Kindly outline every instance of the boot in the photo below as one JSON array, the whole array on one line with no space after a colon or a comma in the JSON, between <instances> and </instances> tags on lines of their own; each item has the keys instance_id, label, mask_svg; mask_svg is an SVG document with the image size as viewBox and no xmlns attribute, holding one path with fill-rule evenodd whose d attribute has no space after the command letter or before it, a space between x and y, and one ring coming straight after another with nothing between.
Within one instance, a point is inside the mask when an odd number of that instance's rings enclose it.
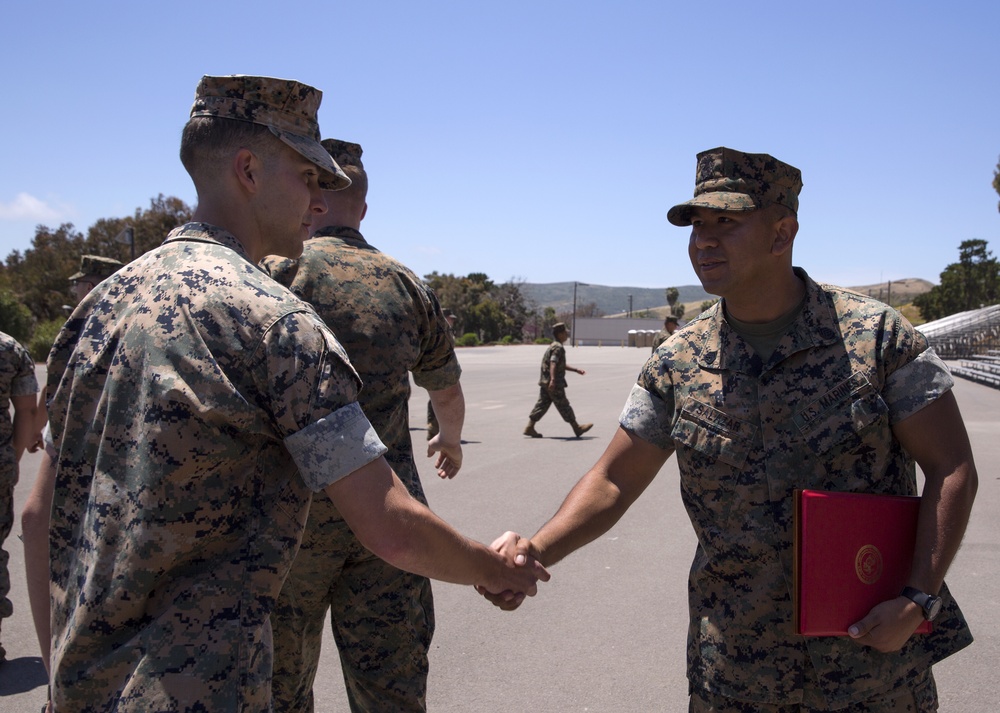
<instances>
[{"instance_id":1,"label":"boot","mask_svg":"<svg viewBox=\"0 0 1000 713\"><path fill-rule=\"evenodd\" d=\"M588 431L592 429L594 423L588 423L580 425L574 422L572 425L575 435L578 438Z\"/></svg>"},{"instance_id":2,"label":"boot","mask_svg":"<svg viewBox=\"0 0 1000 713\"><path fill-rule=\"evenodd\" d=\"M536 431L534 427L536 422L530 420L523 432L524 435L534 438L539 438L544 437L540 433Z\"/></svg>"}]
</instances>

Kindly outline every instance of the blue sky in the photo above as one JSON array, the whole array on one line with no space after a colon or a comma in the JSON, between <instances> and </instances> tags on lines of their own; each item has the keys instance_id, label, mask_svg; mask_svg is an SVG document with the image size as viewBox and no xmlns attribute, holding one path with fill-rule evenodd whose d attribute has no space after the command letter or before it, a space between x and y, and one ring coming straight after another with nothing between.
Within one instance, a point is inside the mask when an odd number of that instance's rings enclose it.
<instances>
[{"instance_id":1,"label":"blue sky","mask_svg":"<svg viewBox=\"0 0 1000 713\"><path fill-rule=\"evenodd\" d=\"M655 287L696 283L686 252L687 231L666 222L667 208L692 196L696 153L719 145L771 154L802 169L804 179L794 260L819 280L854 286L915 276L935 281L966 239L984 239L1000 255L1000 198L990 186L1000 153L1000 66L995 59L1000 2L721 2L509 0L503 3L381 2L60 2L7 0L0 36L0 66L5 67L4 111L0 112L0 255L29 248L36 224L71 222L82 232L100 217L129 216L161 192L195 204L194 190L177 157L179 135L202 74L260 74L297 79L324 90L319 122L324 135L362 143L371 185L363 231L372 243L402 260L419 274L486 272L492 279Z\"/></svg>"}]
</instances>

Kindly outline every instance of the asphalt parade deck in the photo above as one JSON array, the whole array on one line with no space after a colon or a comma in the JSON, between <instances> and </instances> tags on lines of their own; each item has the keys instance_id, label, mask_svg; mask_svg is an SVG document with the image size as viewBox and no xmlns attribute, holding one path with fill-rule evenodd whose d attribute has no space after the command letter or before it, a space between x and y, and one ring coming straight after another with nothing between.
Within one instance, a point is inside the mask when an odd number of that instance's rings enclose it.
<instances>
[{"instance_id":1,"label":"asphalt parade deck","mask_svg":"<svg viewBox=\"0 0 1000 713\"><path fill-rule=\"evenodd\" d=\"M686 580L696 541L679 497L676 461L672 458L627 515L609 533L552 568L552 580L513 614L497 611L468 587L434 583L437 626L431 651L428 709L438 713L559 711L619 712L688 710L685 672ZM617 426L617 417L649 349L610 347L567 347L569 363L587 374L568 374L568 396L580 422L594 421L595 428L578 440L553 408L536 427L545 437L531 440L521 434L537 394L538 371L544 345L460 349L467 408L463 470L452 482L438 479L424 456L426 392L415 388L410 407L411 431L421 475L432 508L465 534L488 543L508 528L530 536L558 507L566 493L603 452ZM979 475L979 492L965 541L947 579L974 632L976 643L935 667L943 713L982 713L995 710L1000 696L1000 633L996 624L1000 607L1000 390L958 378L955 390L973 444ZM45 699L46 681L30 616L24 580L19 514L36 475L38 455L27 454L21 463L21 478L15 493L17 519L5 546L10 555L14 616L3 621L2 639L9 662L0 666L0 711L37 711ZM348 710L335 644L328 631L315 692L317 713Z\"/></svg>"}]
</instances>

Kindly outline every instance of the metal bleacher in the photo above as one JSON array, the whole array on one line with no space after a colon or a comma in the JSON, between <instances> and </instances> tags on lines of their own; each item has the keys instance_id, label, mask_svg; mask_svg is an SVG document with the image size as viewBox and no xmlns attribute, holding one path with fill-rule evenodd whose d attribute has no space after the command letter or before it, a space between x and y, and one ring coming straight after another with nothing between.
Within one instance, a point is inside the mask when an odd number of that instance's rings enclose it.
<instances>
[{"instance_id":1,"label":"metal bleacher","mask_svg":"<svg viewBox=\"0 0 1000 713\"><path fill-rule=\"evenodd\" d=\"M1000 389L1000 304L956 314L918 326L917 330L924 334L935 351L942 359L958 361L949 365L953 374L968 379Z\"/></svg>"}]
</instances>

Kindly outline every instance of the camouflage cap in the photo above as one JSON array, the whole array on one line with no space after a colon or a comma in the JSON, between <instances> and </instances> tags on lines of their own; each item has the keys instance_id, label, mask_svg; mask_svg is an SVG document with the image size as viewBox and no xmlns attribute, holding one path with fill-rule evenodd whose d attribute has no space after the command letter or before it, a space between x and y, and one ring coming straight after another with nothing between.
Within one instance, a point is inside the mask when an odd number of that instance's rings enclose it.
<instances>
[{"instance_id":1,"label":"camouflage cap","mask_svg":"<svg viewBox=\"0 0 1000 713\"><path fill-rule=\"evenodd\" d=\"M312 87L293 80L244 75L206 76L200 80L190 117L206 116L233 119L267 126L275 136L320 168L322 172L320 184L323 189L336 190L350 186L350 180L321 145L317 114L323 93Z\"/></svg>"},{"instance_id":2,"label":"camouflage cap","mask_svg":"<svg viewBox=\"0 0 1000 713\"><path fill-rule=\"evenodd\" d=\"M94 255L81 255L80 271L69 277L69 281L74 282L85 277L96 278L97 282L102 281L111 275L123 266L123 263L112 258Z\"/></svg>"},{"instance_id":3,"label":"camouflage cap","mask_svg":"<svg viewBox=\"0 0 1000 713\"><path fill-rule=\"evenodd\" d=\"M364 166L361 157L363 152L362 148L359 144L335 139L325 139L320 143L328 152L337 164L341 166L355 166L363 170Z\"/></svg>"},{"instance_id":4,"label":"camouflage cap","mask_svg":"<svg viewBox=\"0 0 1000 713\"><path fill-rule=\"evenodd\" d=\"M673 224L679 226L691 225L690 214L692 208L697 207L729 211L749 211L775 204L783 205L797 213L798 205L798 195L802 187L801 172L796 168L780 161L767 154L753 154L722 147L698 153L694 199L670 208L667 218Z\"/></svg>"}]
</instances>

